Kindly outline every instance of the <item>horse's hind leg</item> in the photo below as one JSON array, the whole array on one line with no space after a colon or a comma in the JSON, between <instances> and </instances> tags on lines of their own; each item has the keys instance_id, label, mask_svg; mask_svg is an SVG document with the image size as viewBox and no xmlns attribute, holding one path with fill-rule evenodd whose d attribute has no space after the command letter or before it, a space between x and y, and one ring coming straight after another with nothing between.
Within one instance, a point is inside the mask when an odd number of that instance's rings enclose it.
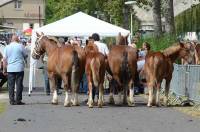
<instances>
[{"instance_id":1,"label":"horse's hind leg","mask_svg":"<svg viewBox=\"0 0 200 132\"><path fill-rule=\"evenodd\" d=\"M147 86L148 84L149 95L148 102L147 106L150 107L152 106L153 100L153 82L151 81L149 82L148 82Z\"/></svg>"},{"instance_id":2,"label":"horse's hind leg","mask_svg":"<svg viewBox=\"0 0 200 132\"><path fill-rule=\"evenodd\" d=\"M114 94L114 86L113 86L115 82L114 83L114 79L112 79L109 83L110 94L109 95L109 104L115 104L114 97L113 98Z\"/></svg>"},{"instance_id":3,"label":"horse's hind leg","mask_svg":"<svg viewBox=\"0 0 200 132\"><path fill-rule=\"evenodd\" d=\"M99 93L98 106L100 109L103 105L103 98L104 90L103 83L100 83L99 88Z\"/></svg>"},{"instance_id":4,"label":"horse's hind leg","mask_svg":"<svg viewBox=\"0 0 200 132\"><path fill-rule=\"evenodd\" d=\"M171 79L166 79L165 90L164 103L165 106L168 106L168 96L169 92L170 84Z\"/></svg>"},{"instance_id":5,"label":"horse's hind leg","mask_svg":"<svg viewBox=\"0 0 200 132\"><path fill-rule=\"evenodd\" d=\"M52 104L58 104L58 97L56 87L56 83L55 79L56 79L54 74L52 72L50 75L49 73L50 85L53 92L53 95Z\"/></svg>"},{"instance_id":6,"label":"horse's hind leg","mask_svg":"<svg viewBox=\"0 0 200 132\"><path fill-rule=\"evenodd\" d=\"M160 104L160 94L161 82L159 82L158 84L157 82L156 95L156 106L158 106L159 108Z\"/></svg>"},{"instance_id":7,"label":"horse's hind leg","mask_svg":"<svg viewBox=\"0 0 200 132\"><path fill-rule=\"evenodd\" d=\"M66 74L64 74L63 73L62 78L64 84L65 96L64 106L66 107L70 107L71 105L69 94L69 89L68 78Z\"/></svg>"},{"instance_id":8,"label":"horse's hind leg","mask_svg":"<svg viewBox=\"0 0 200 132\"><path fill-rule=\"evenodd\" d=\"M128 85L129 89L129 97L127 103L128 101L128 106L134 106L134 97L133 99L134 93L134 85L132 88L133 81L131 80Z\"/></svg>"}]
</instances>

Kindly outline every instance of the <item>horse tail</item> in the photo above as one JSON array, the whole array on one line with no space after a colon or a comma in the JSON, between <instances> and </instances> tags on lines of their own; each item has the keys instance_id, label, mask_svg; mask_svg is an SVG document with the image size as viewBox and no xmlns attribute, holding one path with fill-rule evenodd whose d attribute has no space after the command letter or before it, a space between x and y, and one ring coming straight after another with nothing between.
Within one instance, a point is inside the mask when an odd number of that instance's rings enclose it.
<instances>
[{"instance_id":1,"label":"horse tail","mask_svg":"<svg viewBox=\"0 0 200 132\"><path fill-rule=\"evenodd\" d=\"M130 69L128 65L128 53L129 52L125 51L123 53L123 58L120 70L120 76L122 84L127 84L129 79L130 79L131 75Z\"/></svg>"},{"instance_id":2,"label":"horse tail","mask_svg":"<svg viewBox=\"0 0 200 132\"><path fill-rule=\"evenodd\" d=\"M158 69L159 65L159 61L157 57L153 57L153 75L154 79L152 80L154 80L153 85L155 86L157 83L157 77L158 71L159 67Z\"/></svg>"},{"instance_id":3,"label":"horse tail","mask_svg":"<svg viewBox=\"0 0 200 132\"><path fill-rule=\"evenodd\" d=\"M92 73L93 82L95 87L98 87L100 80L99 71L100 73L100 62L99 58L93 58L91 61L90 65Z\"/></svg>"},{"instance_id":4,"label":"horse tail","mask_svg":"<svg viewBox=\"0 0 200 132\"><path fill-rule=\"evenodd\" d=\"M79 61L78 54L76 50L73 50L72 55L73 53L72 60L72 67L71 82L72 90L76 90L73 88L77 88L79 84L79 82L77 81L79 81L78 77L79 67Z\"/></svg>"}]
</instances>

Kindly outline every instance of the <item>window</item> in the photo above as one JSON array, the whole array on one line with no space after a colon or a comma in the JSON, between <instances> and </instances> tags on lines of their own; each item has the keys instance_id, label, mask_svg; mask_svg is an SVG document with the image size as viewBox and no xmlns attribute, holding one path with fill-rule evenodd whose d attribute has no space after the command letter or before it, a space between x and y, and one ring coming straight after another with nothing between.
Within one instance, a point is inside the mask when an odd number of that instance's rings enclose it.
<instances>
[{"instance_id":1,"label":"window","mask_svg":"<svg viewBox=\"0 0 200 132\"><path fill-rule=\"evenodd\" d=\"M29 25L32 30L33 28L33 23L29 23L31 24Z\"/></svg>"},{"instance_id":2,"label":"window","mask_svg":"<svg viewBox=\"0 0 200 132\"><path fill-rule=\"evenodd\" d=\"M22 5L22 0L15 0L15 9L21 9Z\"/></svg>"}]
</instances>

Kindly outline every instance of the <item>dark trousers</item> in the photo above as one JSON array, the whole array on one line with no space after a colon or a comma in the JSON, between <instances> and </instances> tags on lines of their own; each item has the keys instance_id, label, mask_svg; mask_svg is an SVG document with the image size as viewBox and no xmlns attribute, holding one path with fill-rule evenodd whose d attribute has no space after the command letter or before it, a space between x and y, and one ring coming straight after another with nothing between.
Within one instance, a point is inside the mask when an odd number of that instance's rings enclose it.
<instances>
[{"instance_id":1,"label":"dark trousers","mask_svg":"<svg viewBox=\"0 0 200 132\"><path fill-rule=\"evenodd\" d=\"M7 80L7 76L6 76L1 72L0 71L0 76L1 82L0 83L0 87L2 87Z\"/></svg>"},{"instance_id":2,"label":"dark trousers","mask_svg":"<svg viewBox=\"0 0 200 132\"><path fill-rule=\"evenodd\" d=\"M15 97L14 93L15 85L16 83L16 102L20 102L22 99L23 84L24 72L24 71L20 72L8 72L8 84L9 96L10 102L14 102L15 101Z\"/></svg>"}]
</instances>

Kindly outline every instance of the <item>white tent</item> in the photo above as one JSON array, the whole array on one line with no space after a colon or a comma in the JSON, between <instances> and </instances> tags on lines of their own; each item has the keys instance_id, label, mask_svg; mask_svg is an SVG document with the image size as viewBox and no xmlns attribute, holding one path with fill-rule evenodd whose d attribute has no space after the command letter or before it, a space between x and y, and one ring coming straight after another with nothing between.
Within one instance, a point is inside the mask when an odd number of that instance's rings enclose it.
<instances>
[{"instance_id":1,"label":"white tent","mask_svg":"<svg viewBox=\"0 0 200 132\"><path fill-rule=\"evenodd\" d=\"M93 33L97 33L101 36L106 37L112 37L117 36L120 31L122 35L126 35L130 33L131 32L122 28L111 24L101 20L88 15L82 12L78 12L78 13L52 23L44 26L35 30L33 30L32 37L31 51L33 51L35 45L36 37L36 32L42 32L46 35L55 36L89 36L93 34ZM29 95L31 90L32 92L32 86L34 79L36 62L31 56L30 65L29 85Z\"/></svg>"}]
</instances>

